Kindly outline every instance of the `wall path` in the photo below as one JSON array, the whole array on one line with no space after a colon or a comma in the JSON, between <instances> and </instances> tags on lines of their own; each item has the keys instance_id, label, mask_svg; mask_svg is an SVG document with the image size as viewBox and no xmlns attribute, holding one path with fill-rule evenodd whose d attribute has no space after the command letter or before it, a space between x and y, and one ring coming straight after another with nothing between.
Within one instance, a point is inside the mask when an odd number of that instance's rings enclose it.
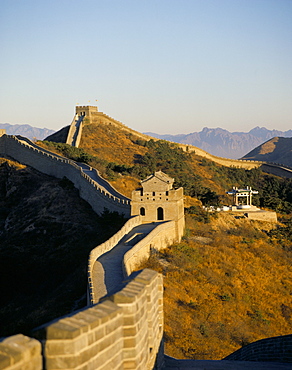
<instances>
[{"instance_id":1,"label":"wall path","mask_svg":"<svg viewBox=\"0 0 292 370\"><path fill-rule=\"evenodd\" d=\"M55 154L36 145L27 138L3 135L0 139L0 152L22 163L30 166L43 173L59 178L67 177L79 191L80 197L87 201L92 207L97 214L101 214L105 208L119 213L123 213L126 217L130 217L130 199L119 193L105 180L98 174L98 171L84 164L81 164Z\"/></svg>"},{"instance_id":2,"label":"wall path","mask_svg":"<svg viewBox=\"0 0 292 370\"><path fill-rule=\"evenodd\" d=\"M163 292L162 275L147 269L135 274L130 274L143 259L148 257L152 249L161 249L175 241L177 233L174 221L141 226L141 216L130 218L121 230L106 242L93 249L90 255L88 266L90 304L94 305L47 324L35 331L34 336L42 343L43 355L41 355L39 341L20 335L0 340L0 369L14 370L65 369L111 370L127 369L144 370L161 369L164 361L162 341L163 331ZM67 176L79 190L82 198L88 201L96 212L100 214L100 208L106 204L110 210L131 209L128 200L106 184L98 181L98 173L88 166L79 164L36 147L26 139L5 136L0 138L0 151L20 162L31 166L42 172L60 178ZM233 359L242 358L258 361L261 352L266 354L264 360L291 361L291 336L287 336L273 344L274 337L245 347L239 355L235 353ZM200 368L199 361L193 361L194 367L188 361L172 360L166 362L166 369L177 369ZM100 293L94 288L100 284L100 276L104 281L105 290L101 294L107 294L103 301L97 304ZM286 364L280 364L274 368L271 363L262 368L269 369L284 369ZM203 369L215 369L214 362L203 363ZM281 352L283 357L270 357L272 348L276 354ZM240 363L233 362L231 369L241 369ZM111 266L110 252L117 266ZM232 361L221 361L221 368ZM115 275L118 267L117 278L111 280L111 275ZM119 286L124 277L128 278L126 282ZM104 272L99 269L101 265Z\"/></svg>"}]
</instances>

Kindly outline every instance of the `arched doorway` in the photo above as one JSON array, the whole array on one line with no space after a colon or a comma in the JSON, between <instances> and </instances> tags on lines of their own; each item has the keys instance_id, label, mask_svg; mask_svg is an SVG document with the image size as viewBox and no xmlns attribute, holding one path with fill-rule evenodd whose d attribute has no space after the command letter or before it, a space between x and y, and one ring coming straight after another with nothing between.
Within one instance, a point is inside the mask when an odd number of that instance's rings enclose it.
<instances>
[{"instance_id":1,"label":"arched doorway","mask_svg":"<svg viewBox=\"0 0 292 370\"><path fill-rule=\"evenodd\" d=\"M141 216L145 216L145 209L146 208L142 207L140 209L140 214Z\"/></svg>"},{"instance_id":2,"label":"arched doorway","mask_svg":"<svg viewBox=\"0 0 292 370\"><path fill-rule=\"evenodd\" d=\"M157 210L157 220L164 220L164 211L162 207L159 207Z\"/></svg>"}]
</instances>

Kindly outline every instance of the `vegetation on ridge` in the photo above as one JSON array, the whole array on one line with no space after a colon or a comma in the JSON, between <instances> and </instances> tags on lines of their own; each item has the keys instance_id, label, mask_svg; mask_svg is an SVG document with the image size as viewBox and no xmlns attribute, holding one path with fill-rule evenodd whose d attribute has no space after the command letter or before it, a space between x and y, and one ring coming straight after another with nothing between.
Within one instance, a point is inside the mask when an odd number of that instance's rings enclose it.
<instances>
[{"instance_id":1,"label":"vegetation on ridge","mask_svg":"<svg viewBox=\"0 0 292 370\"><path fill-rule=\"evenodd\" d=\"M264 174L260 169L247 170L221 166L194 153L185 153L177 145L162 141L145 141L131 134L122 132L118 128L105 125L86 126L80 148L73 148L65 144L43 143L41 144L77 161L84 161L95 167L119 190L129 196L140 180L157 170L161 170L174 177L176 187L183 186L191 204L230 204L231 200L224 192L235 186L242 187L251 186L260 192L254 199L254 204L281 212L285 224L273 229L271 225L225 214L219 214L217 218L197 207L192 206L186 211L187 225L185 238L182 242L159 253L153 253L149 261L142 266L153 268L163 273L165 290L165 340L167 353L179 358L220 359L241 346L258 339L270 336L291 333L292 304L291 299L291 226L292 180Z\"/></svg>"},{"instance_id":2,"label":"vegetation on ridge","mask_svg":"<svg viewBox=\"0 0 292 370\"><path fill-rule=\"evenodd\" d=\"M159 252L153 252L149 260L140 265L139 268L150 268L164 274L165 342L166 354L178 358L219 360L246 344L263 338L291 333L292 315L292 275L291 271L292 249L292 225L275 229L265 222L259 222L236 218L232 215L222 212L214 219L207 213L193 206L192 213L186 215L186 236L181 242Z\"/></svg>"},{"instance_id":3,"label":"vegetation on ridge","mask_svg":"<svg viewBox=\"0 0 292 370\"><path fill-rule=\"evenodd\" d=\"M136 144L136 154L131 154L127 162L135 161L131 165L123 163L117 155L115 162L109 162L103 157L99 157L88 152L83 148L75 148L67 144L48 142L39 143L47 148L74 160L87 163L99 170L104 177L113 182L115 187L127 196L131 196L131 191L135 189L139 181L145 178L155 171L162 170L175 179L174 187L182 186L186 195L198 199L205 205L212 205L229 204L231 200L225 193L234 186L243 187L250 186L259 191L259 196L254 198L254 204L261 207L271 209L279 212L292 213L292 179L287 179L265 174L258 168L248 170L240 168L221 166L210 160L197 156L194 152L190 153L185 152L175 144L160 140L156 141L152 140L146 141L128 135L128 140ZM125 181L129 182L125 186L121 186Z\"/></svg>"}]
</instances>

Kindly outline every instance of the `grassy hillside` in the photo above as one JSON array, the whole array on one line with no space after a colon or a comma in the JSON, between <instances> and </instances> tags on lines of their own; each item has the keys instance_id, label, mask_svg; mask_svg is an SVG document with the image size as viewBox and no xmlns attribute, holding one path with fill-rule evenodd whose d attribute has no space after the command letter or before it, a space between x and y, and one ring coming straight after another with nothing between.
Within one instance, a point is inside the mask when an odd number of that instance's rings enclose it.
<instances>
[{"instance_id":1,"label":"grassy hillside","mask_svg":"<svg viewBox=\"0 0 292 370\"><path fill-rule=\"evenodd\" d=\"M196 208L192 208L193 213L187 215L187 227L186 236L182 242L174 245L159 253L153 253L150 259L138 268L149 267L164 274L165 348L167 354L176 358L209 359L221 359L242 346L257 340L272 336L290 334L292 327L292 274L291 270L292 254L292 225L273 230L270 224L239 219L229 214L220 214L215 219Z\"/></svg>"},{"instance_id":2,"label":"grassy hillside","mask_svg":"<svg viewBox=\"0 0 292 370\"><path fill-rule=\"evenodd\" d=\"M154 253L142 267L149 267L163 273L165 290L165 340L167 353L178 358L220 359L243 345L265 337L291 333L292 315L291 257L292 243L291 237L292 187L292 180L265 174L259 169L246 170L241 168L225 167L193 153L183 152L177 145L162 141L145 141L119 129L101 125L97 131L94 126L85 128L84 138L79 149L70 147L63 144L41 143L45 146L73 159L86 162L98 168L104 176L112 182L116 188L126 195L131 196L131 191L138 186L139 181L155 171L160 170L175 178L175 187L183 186L186 196L187 215L186 234L184 240L160 253ZM277 211L283 225L273 229L274 225L247 220L237 215L223 214L213 217L201 210L200 205L231 204L231 199L224 193L233 186L244 187L248 185L259 191L259 195L254 198L254 205Z\"/></svg>"},{"instance_id":3,"label":"grassy hillside","mask_svg":"<svg viewBox=\"0 0 292 370\"><path fill-rule=\"evenodd\" d=\"M130 198L132 190L139 186L139 182L155 171L160 170L175 178L175 187L183 186L185 194L193 198L199 199L204 205L230 204L231 200L224 194L234 186L243 187L250 186L259 191L259 196L254 198L255 205L287 213L292 212L292 180L279 178L274 176L265 174L258 168L247 170L242 168L226 167L192 153L185 152L176 144L163 141L145 141L116 127L105 125L85 125L80 148L74 148L66 144L49 142L40 142L40 144L51 150L75 160L88 163L99 170L104 177L111 181L118 190Z\"/></svg>"},{"instance_id":4,"label":"grassy hillside","mask_svg":"<svg viewBox=\"0 0 292 370\"><path fill-rule=\"evenodd\" d=\"M286 165L292 167L292 138L279 137L275 137L261 145L257 147L243 157L244 159L265 161L269 162L273 162Z\"/></svg>"}]
</instances>

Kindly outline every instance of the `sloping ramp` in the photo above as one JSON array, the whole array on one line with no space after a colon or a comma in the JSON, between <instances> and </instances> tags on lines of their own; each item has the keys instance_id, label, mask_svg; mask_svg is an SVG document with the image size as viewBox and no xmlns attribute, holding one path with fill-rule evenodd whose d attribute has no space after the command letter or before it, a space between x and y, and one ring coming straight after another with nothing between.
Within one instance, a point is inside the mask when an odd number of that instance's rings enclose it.
<instances>
[{"instance_id":1,"label":"sloping ramp","mask_svg":"<svg viewBox=\"0 0 292 370\"><path fill-rule=\"evenodd\" d=\"M81 115L76 114L71 124L66 142L66 144L68 144L75 147L78 147L80 142L82 130L82 124L84 117L85 116Z\"/></svg>"},{"instance_id":2,"label":"sloping ramp","mask_svg":"<svg viewBox=\"0 0 292 370\"><path fill-rule=\"evenodd\" d=\"M94 264L92 275L96 283L94 286L94 295L97 300L109 294L112 294L121 289L124 280L123 267L123 260L124 254L153 230L160 223L152 223L150 224L142 224L135 227L119 241L113 249L99 257Z\"/></svg>"}]
</instances>

